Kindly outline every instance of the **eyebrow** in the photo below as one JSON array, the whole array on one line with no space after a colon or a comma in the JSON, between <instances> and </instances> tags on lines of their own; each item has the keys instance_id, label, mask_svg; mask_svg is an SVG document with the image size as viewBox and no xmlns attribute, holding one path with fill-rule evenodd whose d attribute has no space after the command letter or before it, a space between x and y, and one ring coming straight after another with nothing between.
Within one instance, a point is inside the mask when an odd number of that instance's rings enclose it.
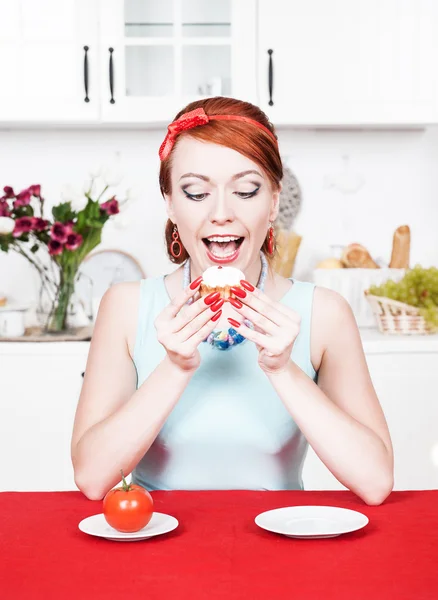
<instances>
[{"instance_id":1,"label":"eyebrow","mask_svg":"<svg viewBox=\"0 0 438 600\"><path fill-rule=\"evenodd\" d=\"M231 180L235 181L236 180L250 174L254 174L259 176L263 179L263 175L259 172L255 170L247 170L236 174L232 176ZM180 177L180 181L181 180L185 178L194 177L199 178L204 181L209 182L210 178L204 175L190 172L185 174Z\"/></svg>"}]
</instances>

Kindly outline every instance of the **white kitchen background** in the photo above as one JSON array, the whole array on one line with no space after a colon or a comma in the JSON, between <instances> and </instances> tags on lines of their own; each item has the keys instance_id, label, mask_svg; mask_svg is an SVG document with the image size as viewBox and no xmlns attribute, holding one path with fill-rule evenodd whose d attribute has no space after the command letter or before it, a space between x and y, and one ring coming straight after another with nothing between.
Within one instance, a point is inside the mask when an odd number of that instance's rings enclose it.
<instances>
[{"instance_id":1,"label":"white kitchen background","mask_svg":"<svg viewBox=\"0 0 438 600\"><path fill-rule=\"evenodd\" d=\"M331 245L361 242L375 258L389 262L394 229L408 223L412 235L411 264L438 265L438 4L433 0L233 0L212 3L205 0L125 0L0 0L0 186L10 185L17 189L40 183L47 206L61 201L67 185L81 190L91 171L106 165L123 176L119 190L130 189L131 199L122 215L104 229L102 247L123 249L137 258L149 278L174 268L166 257L163 233L166 216L158 185L158 148L175 113L198 94L231 95L259 104L277 126L282 156L299 181L303 196L302 209L293 227L302 237L293 277L310 281L317 262L331 255ZM15 457L1 467L0 486L4 489L74 489L68 444L88 343L41 344L4 342L0 344L0 448L3 456ZM370 368L390 425L396 452L396 488L438 488L438 342L435 335L417 339L384 339L372 331L362 334ZM37 275L19 255L0 253L0 294L19 302L31 302L37 295ZM306 488L340 487L310 452L305 474ZM345 193L338 184L340 176L359 184L355 193ZM88 59L88 102L84 102L84 58ZM269 49L273 49L273 90L269 90ZM16 386L25 364L33 375ZM113 73L112 91L110 84L110 55Z\"/></svg>"},{"instance_id":2,"label":"white kitchen background","mask_svg":"<svg viewBox=\"0 0 438 600\"><path fill-rule=\"evenodd\" d=\"M428 266L438 263L438 127L411 131L318 131L282 128L278 131L281 151L286 163L297 176L303 195L302 210L296 221L295 229L303 238L293 275L299 279L311 278L313 269L318 261L330 255L330 244L358 241L365 245L372 254L389 262L393 232L400 224L410 224L412 237L412 262ZM163 201L158 186L158 148L166 134L164 126L158 130L136 129L64 129L58 128L7 130L0 131L0 157L2 185L12 185L18 189L39 182L48 205L59 202L65 185L70 184L81 189L90 171L98 164L117 164L125 175L120 187L132 188L133 200L119 220L126 228L107 225L103 232L102 248L115 246L136 255L147 276L155 276L172 267L166 257L163 232L166 218ZM7 255L2 253L0 257L1 290L20 300L36 293L33 271L24 259L11 253ZM343 155L350 155L349 172L364 179L364 185L355 194L345 194L327 184L327 177L334 177L344 170ZM339 227L339 220L345 218L349 218L348 239Z\"/></svg>"}]
</instances>

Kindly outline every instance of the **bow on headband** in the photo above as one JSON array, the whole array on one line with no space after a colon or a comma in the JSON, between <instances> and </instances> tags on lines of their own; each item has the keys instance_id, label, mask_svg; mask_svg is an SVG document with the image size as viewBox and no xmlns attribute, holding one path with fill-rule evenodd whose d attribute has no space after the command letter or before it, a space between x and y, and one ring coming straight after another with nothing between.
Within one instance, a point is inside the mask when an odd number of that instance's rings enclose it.
<instances>
[{"instance_id":1,"label":"bow on headband","mask_svg":"<svg viewBox=\"0 0 438 600\"><path fill-rule=\"evenodd\" d=\"M205 112L203 108L198 108L182 115L168 126L168 132L159 150L159 156L161 160L165 160L170 153L172 148L179 133L183 131L209 122L209 117Z\"/></svg>"},{"instance_id":2,"label":"bow on headband","mask_svg":"<svg viewBox=\"0 0 438 600\"><path fill-rule=\"evenodd\" d=\"M264 130L273 140L277 144L277 138L266 126L253 119L239 115L225 115L221 114L215 115L207 115L202 107L200 107L182 115L168 126L168 131L164 140L159 149L159 156L161 161L165 160L169 155L177 137L181 132L207 123L212 120L234 120L246 122Z\"/></svg>"}]
</instances>

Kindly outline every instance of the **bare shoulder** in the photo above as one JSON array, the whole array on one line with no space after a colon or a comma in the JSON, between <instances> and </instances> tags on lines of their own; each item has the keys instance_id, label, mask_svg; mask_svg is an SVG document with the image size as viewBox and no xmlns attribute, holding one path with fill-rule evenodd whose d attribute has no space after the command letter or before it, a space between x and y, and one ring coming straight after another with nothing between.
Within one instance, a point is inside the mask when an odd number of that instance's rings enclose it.
<instances>
[{"instance_id":1,"label":"bare shoulder","mask_svg":"<svg viewBox=\"0 0 438 600\"><path fill-rule=\"evenodd\" d=\"M339 319L346 318L351 314L352 315L351 307L347 301L342 295L335 291L324 287L317 286L315 287L314 298L313 317L318 318L327 319L327 317L335 318Z\"/></svg>"},{"instance_id":2,"label":"bare shoulder","mask_svg":"<svg viewBox=\"0 0 438 600\"><path fill-rule=\"evenodd\" d=\"M131 357L135 343L139 306L141 281L123 282L115 284L108 289L102 298L99 308L99 315L97 325L111 323L112 326L116 326L119 331L126 339Z\"/></svg>"},{"instance_id":3,"label":"bare shoulder","mask_svg":"<svg viewBox=\"0 0 438 600\"><path fill-rule=\"evenodd\" d=\"M359 337L359 333L354 315L350 306L346 299L339 293L324 287L317 286L315 287L312 314L311 344L312 354L312 362L316 370L319 369L324 353L335 338L342 331L343 335L355 337Z\"/></svg>"}]
</instances>

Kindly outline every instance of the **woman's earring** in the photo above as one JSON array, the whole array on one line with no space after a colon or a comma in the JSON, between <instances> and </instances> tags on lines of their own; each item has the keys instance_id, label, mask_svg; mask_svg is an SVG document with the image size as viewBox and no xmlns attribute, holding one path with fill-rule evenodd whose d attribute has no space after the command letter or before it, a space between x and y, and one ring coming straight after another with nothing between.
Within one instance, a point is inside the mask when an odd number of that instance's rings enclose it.
<instances>
[{"instance_id":1,"label":"woman's earring","mask_svg":"<svg viewBox=\"0 0 438 600\"><path fill-rule=\"evenodd\" d=\"M182 245L180 241L178 230L176 225L174 225L172 236L173 240L170 246L170 251L172 255L174 258L178 258L181 256L182 252Z\"/></svg>"},{"instance_id":2,"label":"woman's earring","mask_svg":"<svg viewBox=\"0 0 438 600\"><path fill-rule=\"evenodd\" d=\"M268 246L267 246L269 254L272 256L274 254L275 244L275 237L274 230L272 222L270 222L270 226L268 232Z\"/></svg>"}]
</instances>

